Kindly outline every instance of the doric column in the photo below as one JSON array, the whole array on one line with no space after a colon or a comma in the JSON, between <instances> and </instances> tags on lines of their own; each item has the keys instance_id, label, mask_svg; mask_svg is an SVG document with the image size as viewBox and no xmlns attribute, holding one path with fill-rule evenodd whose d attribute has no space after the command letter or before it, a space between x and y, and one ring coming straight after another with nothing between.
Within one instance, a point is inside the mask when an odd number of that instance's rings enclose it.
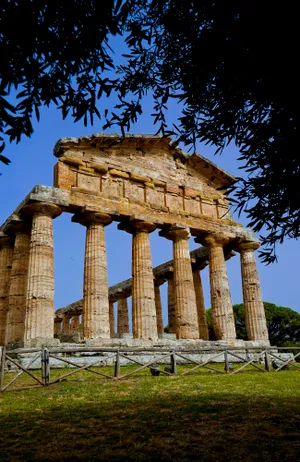
<instances>
[{"instance_id":1,"label":"doric column","mask_svg":"<svg viewBox=\"0 0 300 462\"><path fill-rule=\"evenodd\" d=\"M117 321L117 332L120 334L124 334L129 333L129 328L128 311L128 307L127 298L123 298L118 300L117 308L118 312Z\"/></svg>"},{"instance_id":2,"label":"doric column","mask_svg":"<svg viewBox=\"0 0 300 462\"><path fill-rule=\"evenodd\" d=\"M5 345L6 341L5 337L6 329L6 324L8 309L9 291L11 271L12 264L13 250L10 237L0 237L0 345Z\"/></svg>"},{"instance_id":3,"label":"doric column","mask_svg":"<svg viewBox=\"0 0 300 462\"><path fill-rule=\"evenodd\" d=\"M174 283L174 279L169 279L168 282L168 332L171 333L176 334L176 321L175 302Z\"/></svg>"},{"instance_id":4,"label":"doric column","mask_svg":"<svg viewBox=\"0 0 300 462\"><path fill-rule=\"evenodd\" d=\"M11 275L9 295L9 309L7 317L7 344L13 344L20 343L20 347L24 342L25 320L25 310L27 290L27 283L30 243L30 232L23 223L15 227L15 239Z\"/></svg>"},{"instance_id":5,"label":"doric column","mask_svg":"<svg viewBox=\"0 0 300 462\"><path fill-rule=\"evenodd\" d=\"M110 336L111 338L115 337L115 326L114 309L114 302L110 301L109 304L109 316L110 332Z\"/></svg>"},{"instance_id":6,"label":"doric column","mask_svg":"<svg viewBox=\"0 0 300 462\"><path fill-rule=\"evenodd\" d=\"M61 334L61 328L62 320L60 319L58 320L54 320L54 335L59 336L57 335Z\"/></svg>"},{"instance_id":7,"label":"doric column","mask_svg":"<svg viewBox=\"0 0 300 462\"><path fill-rule=\"evenodd\" d=\"M120 224L118 227L132 234L133 235L132 258L132 310L133 332L134 338L139 338L157 340L157 330L156 313L153 276L152 263L149 235L154 230L156 226L152 223L141 221L131 221L129 225Z\"/></svg>"},{"instance_id":8,"label":"doric column","mask_svg":"<svg viewBox=\"0 0 300 462\"><path fill-rule=\"evenodd\" d=\"M54 270L53 237L52 220L61 214L61 208L54 204L44 203L33 203L24 207L22 211L24 215L32 215L32 224L30 238L30 242L26 304L24 341L31 345L37 339L48 341L52 340L54 335Z\"/></svg>"},{"instance_id":9,"label":"doric column","mask_svg":"<svg viewBox=\"0 0 300 462\"><path fill-rule=\"evenodd\" d=\"M205 306L203 290L202 282L200 273L199 269L193 271L193 276L196 299L198 318L199 333L200 339L209 340L209 335L207 323Z\"/></svg>"},{"instance_id":10,"label":"doric column","mask_svg":"<svg viewBox=\"0 0 300 462\"><path fill-rule=\"evenodd\" d=\"M106 248L104 227L112 222L111 217L104 213L83 213L73 218L73 221L78 222L87 227L86 235L84 273L83 304L82 322L83 324L83 334L85 339L91 339L95 338L102 339L106 339L110 338L109 308Z\"/></svg>"},{"instance_id":11,"label":"doric column","mask_svg":"<svg viewBox=\"0 0 300 462\"><path fill-rule=\"evenodd\" d=\"M176 318L176 335L178 339L195 339L199 338L199 332L198 325L196 301L193 278L188 241L190 233L188 228L173 226L168 232L163 231L159 234L173 241L173 257L174 279L175 306Z\"/></svg>"},{"instance_id":12,"label":"doric column","mask_svg":"<svg viewBox=\"0 0 300 462\"><path fill-rule=\"evenodd\" d=\"M164 331L163 319L162 306L161 299L160 286L155 284L154 286L155 294L156 317L157 319L157 329L158 337L163 337Z\"/></svg>"},{"instance_id":13,"label":"doric column","mask_svg":"<svg viewBox=\"0 0 300 462\"><path fill-rule=\"evenodd\" d=\"M70 333L79 333L80 331L80 314L73 314L71 320L70 329Z\"/></svg>"},{"instance_id":14,"label":"doric column","mask_svg":"<svg viewBox=\"0 0 300 462\"><path fill-rule=\"evenodd\" d=\"M251 242L246 242L238 244L236 248L240 253L242 281L244 305L244 311L248 340L263 340L268 341L269 339L267 326L259 279L254 252L260 245L258 241L253 241Z\"/></svg>"},{"instance_id":15,"label":"doric column","mask_svg":"<svg viewBox=\"0 0 300 462\"><path fill-rule=\"evenodd\" d=\"M62 334L68 335L70 334L71 326L70 328L71 315L69 313L65 313L63 314L62 327Z\"/></svg>"},{"instance_id":16,"label":"doric column","mask_svg":"<svg viewBox=\"0 0 300 462\"><path fill-rule=\"evenodd\" d=\"M224 235L211 234L200 240L209 248L210 289L211 291L211 297L212 319L214 332L217 340L231 340L236 339L236 334L234 317L228 278L223 247L229 241ZM198 238L195 242L199 242Z\"/></svg>"}]
</instances>

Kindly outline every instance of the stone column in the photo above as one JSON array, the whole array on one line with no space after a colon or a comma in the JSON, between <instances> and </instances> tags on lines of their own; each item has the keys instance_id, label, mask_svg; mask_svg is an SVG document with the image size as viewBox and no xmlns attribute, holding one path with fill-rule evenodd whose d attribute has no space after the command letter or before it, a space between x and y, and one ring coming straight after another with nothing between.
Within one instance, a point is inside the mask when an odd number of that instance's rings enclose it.
<instances>
[{"instance_id":1,"label":"stone column","mask_svg":"<svg viewBox=\"0 0 300 462\"><path fill-rule=\"evenodd\" d=\"M25 346L34 346L41 343L46 344L53 343L54 331L54 270L53 237L52 220L61 214L61 208L54 204L44 203L33 203L24 207L22 211L24 215L30 214L32 217L32 225L30 238L30 242L26 304L25 327L24 338Z\"/></svg>"},{"instance_id":2,"label":"stone column","mask_svg":"<svg viewBox=\"0 0 300 462\"><path fill-rule=\"evenodd\" d=\"M6 344L6 324L8 309L9 291L11 272L13 252L11 241L10 237L0 237L0 346Z\"/></svg>"},{"instance_id":3,"label":"stone column","mask_svg":"<svg viewBox=\"0 0 300 462\"><path fill-rule=\"evenodd\" d=\"M73 314L71 319L70 330L70 334L77 333L79 334L80 332L80 314Z\"/></svg>"},{"instance_id":4,"label":"stone column","mask_svg":"<svg viewBox=\"0 0 300 462\"><path fill-rule=\"evenodd\" d=\"M156 316L157 320L157 327L158 337L161 338L163 337L164 331L163 319L162 306L161 299L160 286L158 285L154 285L155 295Z\"/></svg>"},{"instance_id":5,"label":"stone column","mask_svg":"<svg viewBox=\"0 0 300 462\"><path fill-rule=\"evenodd\" d=\"M258 241L253 241L251 242L246 242L238 244L236 248L240 253L241 262L242 284L243 289L244 309L245 318L248 340L261 340L268 341L269 339L267 326L259 279L254 252L260 245Z\"/></svg>"},{"instance_id":6,"label":"stone column","mask_svg":"<svg viewBox=\"0 0 300 462\"><path fill-rule=\"evenodd\" d=\"M83 213L73 218L73 221L78 222L87 228L86 234L83 295L83 311L82 315L83 333L85 339L106 339L110 338L109 306L106 249L104 227L112 222L111 217L104 213Z\"/></svg>"},{"instance_id":7,"label":"stone column","mask_svg":"<svg viewBox=\"0 0 300 462\"><path fill-rule=\"evenodd\" d=\"M57 335L61 334L61 326L62 322L60 318L59 320L55 320L54 323L54 335L59 336Z\"/></svg>"},{"instance_id":8,"label":"stone column","mask_svg":"<svg viewBox=\"0 0 300 462\"><path fill-rule=\"evenodd\" d=\"M176 335L178 339L199 339L199 334L196 301L192 270L188 241L190 233L188 228L173 226L168 232L163 231L159 234L173 241L173 257L174 279L175 306L176 318Z\"/></svg>"},{"instance_id":9,"label":"stone column","mask_svg":"<svg viewBox=\"0 0 300 462\"><path fill-rule=\"evenodd\" d=\"M128 311L128 307L127 298L123 298L123 299L118 300L118 306L117 304L118 309L117 326L117 330L118 334L125 334L129 333L129 328Z\"/></svg>"},{"instance_id":10,"label":"stone column","mask_svg":"<svg viewBox=\"0 0 300 462\"><path fill-rule=\"evenodd\" d=\"M132 311L133 333L134 338L139 338L155 340L158 338L157 333L156 311L155 302L154 285L151 253L149 237L149 233L156 228L155 224L142 221L131 221L129 225L120 224L118 228L127 231L133 235L132 257Z\"/></svg>"},{"instance_id":11,"label":"stone column","mask_svg":"<svg viewBox=\"0 0 300 462\"><path fill-rule=\"evenodd\" d=\"M228 278L224 254L223 246L228 243L229 239L222 235L212 234L207 236L203 240L204 244L209 248L210 289L211 290L211 295L212 319L214 332L217 340L232 340L236 339L236 334L234 317ZM195 242L199 242L198 238Z\"/></svg>"},{"instance_id":12,"label":"stone column","mask_svg":"<svg viewBox=\"0 0 300 462\"><path fill-rule=\"evenodd\" d=\"M168 321L169 333L173 333L176 334L176 321L175 302L174 283L174 279L169 279L168 282Z\"/></svg>"},{"instance_id":13,"label":"stone column","mask_svg":"<svg viewBox=\"0 0 300 462\"><path fill-rule=\"evenodd\" d=\"M199 268L193 272L193 278L196 297L197 310L198 318L199 333L200 339L209 340L209 335L206 316L206 312L204 298L202 282Z\"/></svg>"},{"instance_id":14,"label":"stone column","mask_svg":"<svg viewBox=\"0 0 300 462\"><path fill-rule=\"evenodd\" d=\"M114 302L109 302L109 315L110 333L110 337L113 338L115 337L115 329L114 308Z\"/></svg>"},{"instance_id":15,"label":"stone column","mask_svg":"<svg viewBox=\"0 0 300 462\"><path fill-rule=\"evenodd\" d=\"M66 313L63 314L62 327L62 334L69 335L71 330L70 324L71 316L70 314Z\"/></svg>"},{"instance_id":16,"label":"stone column","mask_svg":"<svg viewBox=\"0 0 300 462\"><path fill-rule=\"evenodd\" d=\"M30 234L28 230L25 230L24 225L20 225L21 227L15 232L15 240L12 264L11 277L9 295L9 309L7 319L7 343L16 345L23 346L24 342L25 320L25 309L27 293L27 282L29 260L30 240Z\"/></svg>"}]
</instances>

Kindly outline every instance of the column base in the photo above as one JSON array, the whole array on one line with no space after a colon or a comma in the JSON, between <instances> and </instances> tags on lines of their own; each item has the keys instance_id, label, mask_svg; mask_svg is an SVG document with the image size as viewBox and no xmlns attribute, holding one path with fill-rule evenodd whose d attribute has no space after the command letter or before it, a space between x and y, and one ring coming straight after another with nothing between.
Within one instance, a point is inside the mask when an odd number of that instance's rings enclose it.
<instances>
[{"instance_id":1,"label":"column base","mask_svg":"<svg viewBox=\"0 0 300 462\"><path fill-rule=\"evenodd\" d=\"M43 338L37 337L39 338L24 340L24 348L38 348L55 347L59 347L60 345L60 340L55 338Z\"/></svg>"}]
</instances>

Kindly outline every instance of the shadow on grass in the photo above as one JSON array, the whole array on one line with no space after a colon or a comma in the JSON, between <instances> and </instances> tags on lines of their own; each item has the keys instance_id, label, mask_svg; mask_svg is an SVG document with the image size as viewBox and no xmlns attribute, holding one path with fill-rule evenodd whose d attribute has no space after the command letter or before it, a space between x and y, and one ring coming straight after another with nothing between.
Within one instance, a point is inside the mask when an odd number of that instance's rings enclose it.
<instances>
[{"instance_id":1,"label":"shadow on grass","mask_svg":"<svg viewBox=\"0 0 300 462\"><path fill-rule=\"evenodd\" d=\"M117 396L110 399L109 390L105 399L100 401L94 396L91 401L78 395L71 401L57 389L50 395L43 395L44 402L39 405L37 397L37 408L29 411L20 409L8 410L6 416L0 415L0 461L52 460L61 461L94 460L116 461L120 460L133 461L239 461L274 461L297 460L300 450L299 436L296 431L299 420L299 400L295 399L248 396L240 394L230 395L226 393L204 393L195 385L192 392L187 397L180 393L169 394L162 389L150 398L134 398L123 388L117 389Z\"/></svg>"}]
</instances>

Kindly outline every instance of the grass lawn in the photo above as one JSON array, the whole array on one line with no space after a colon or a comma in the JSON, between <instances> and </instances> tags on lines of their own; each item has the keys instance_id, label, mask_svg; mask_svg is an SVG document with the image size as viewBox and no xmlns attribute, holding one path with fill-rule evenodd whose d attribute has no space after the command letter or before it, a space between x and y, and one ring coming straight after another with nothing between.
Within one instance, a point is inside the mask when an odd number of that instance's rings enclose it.
<instances>
[{"instance_id":1,"label":"grass lawn","mask_svg":"<svg viewBox=\"0 0 300 462\"><path fill-rule=\"evenodd\" d=\"M218 375L211 373L198 373L181 377L153 377L147 370L119 382L101 378L85 372L71 377L66 381L49 387L0 394L0 461L75 461L79 460L132 461L298 461L300 452L299 417L300 375L298 371L288 371L264 373L246 371L236 375ZM25 385L29 380L22 376L19 383ZM52 379L63 372L51 371Z\"/></svg>"}]
</instances>

